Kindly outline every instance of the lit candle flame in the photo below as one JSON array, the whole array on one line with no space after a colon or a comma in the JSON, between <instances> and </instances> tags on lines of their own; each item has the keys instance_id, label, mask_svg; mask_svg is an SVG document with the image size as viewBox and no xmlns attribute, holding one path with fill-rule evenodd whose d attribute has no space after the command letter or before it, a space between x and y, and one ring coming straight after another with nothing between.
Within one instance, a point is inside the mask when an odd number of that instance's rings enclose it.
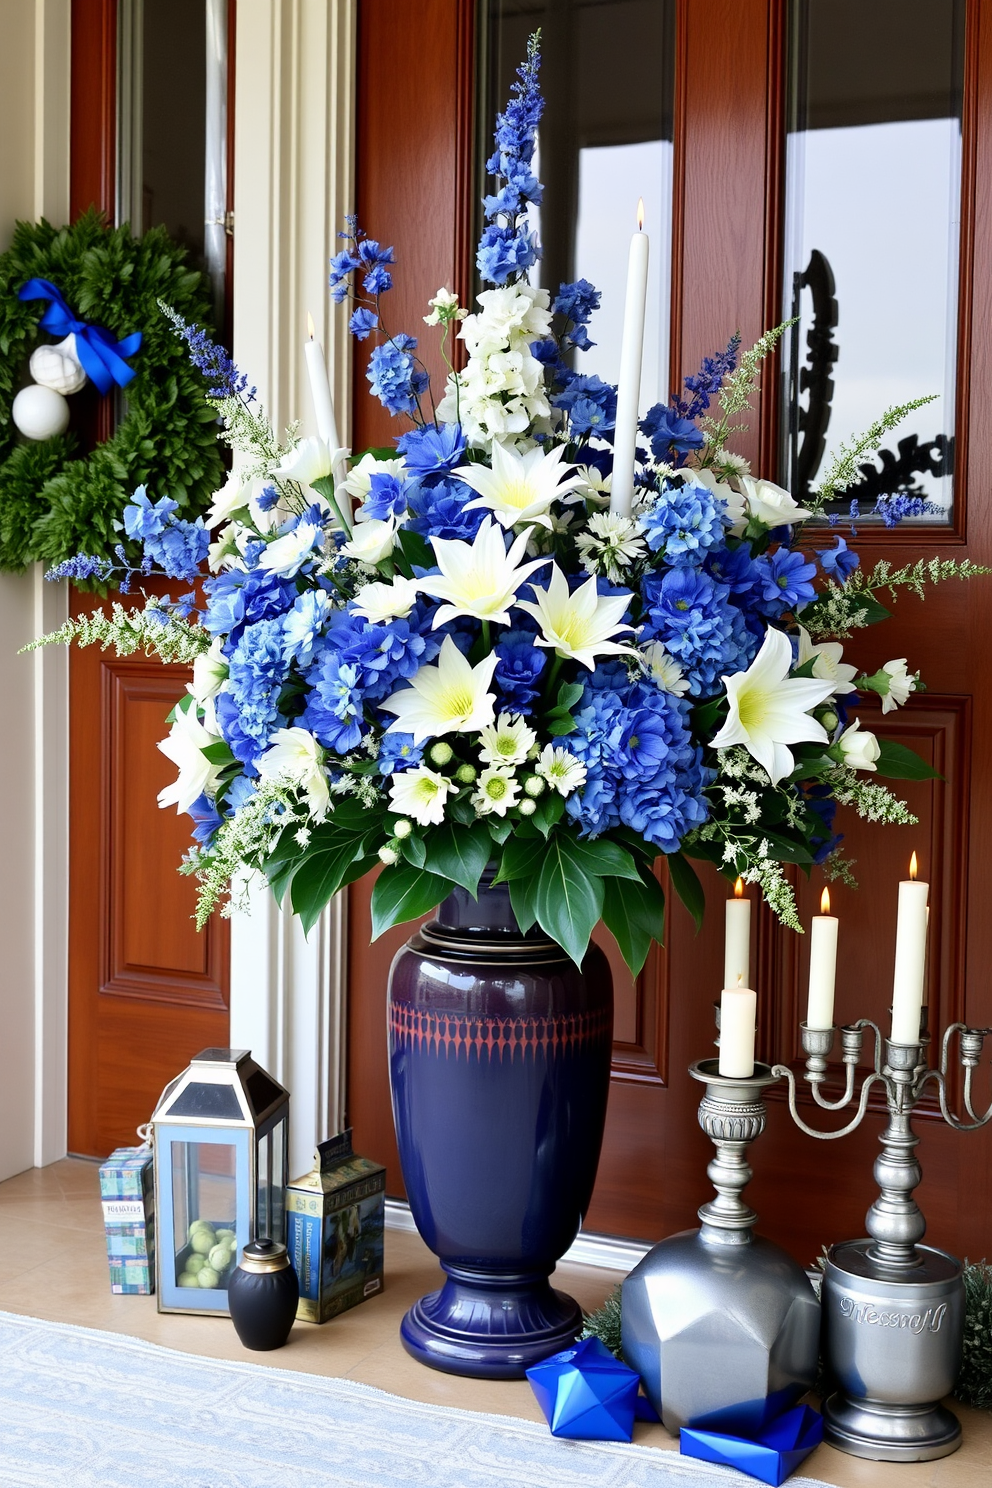
<instances>
[{"instance_id":1,"label":"lit candle flame","mask_svg":"<svg viewBox=\"0 0 992 1488\"><path fill-rule=\"evenodd\" d=\"M639 198L637 214L637 223L639 232L643 230L645 212L643 198Z\"/></svg>"},{"instance_id":2,"label":"lit candle flame","mask_svg":"<svg viewBox=\"0 0 992 1488\"><path fill-rule=\"evenodd\" d=\"M743 897L744 891L744 887L742 877L738 876L734 886L734 896L739 899Z\"/></svg>"},{"instance_id":3,"label":"lit candle flame","mask_svg":"<svg viewBox=\"0 0 992 1488\"><path fill-rule=\"evenodd\" d=\"M909 873L910 880L916 880L918 871L918 862L915 850L912 854L910 862Z\"/></svg>"},{"instance_id":4,"label":"lit candle flame","mask_svg":"<svg viewBox=\"0 0 992 1488\"><path fill-rule=\"evenodd\" d=\"M312 315L308 310L307 315L307 321L308 335L310 340L313 340L315 336L315 328Z\"/></svg>"},{"instance_id":5,"label":"lit candle flame","mask_svg":"<svg viewBox=\"0 0 992 1488\"><path fill-rule=\"evenodd\" d=\"M820 906L820 911L822 915L830 915L830 897L828 888L824 887L821 895Z\"/></svg>"}]
</instances>

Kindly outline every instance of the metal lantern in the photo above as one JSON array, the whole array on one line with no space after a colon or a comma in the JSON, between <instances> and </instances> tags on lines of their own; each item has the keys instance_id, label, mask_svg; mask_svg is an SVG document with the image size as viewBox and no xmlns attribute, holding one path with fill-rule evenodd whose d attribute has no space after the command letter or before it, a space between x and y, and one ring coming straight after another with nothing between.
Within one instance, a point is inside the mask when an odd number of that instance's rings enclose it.
<instances>
[{"instance_id":1,"label":"metal lantern","mask_svg":"<svg viewBox=\"0 0 992 1488\"><path fill-rule=\"evenodd\" d=\"M285 1188L288 1164L289 1093L252 1059L248 1050L213 1048L202 1051L163 1092L151 1121L155 1159L155 1185L159 1240L156 1259L158 1311L229 1315L227 1285L246 1244L259 1237L285 1242Z\"/></svg>"}]
</instances>

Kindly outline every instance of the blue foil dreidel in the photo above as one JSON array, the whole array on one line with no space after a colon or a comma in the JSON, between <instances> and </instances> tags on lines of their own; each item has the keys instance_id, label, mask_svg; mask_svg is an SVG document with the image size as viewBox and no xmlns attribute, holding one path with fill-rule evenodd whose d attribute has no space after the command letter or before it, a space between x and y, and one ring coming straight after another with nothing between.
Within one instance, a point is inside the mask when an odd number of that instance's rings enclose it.
<instances>
[{"instance_id":1,"label":"blue foil dreidel","mask_svg":"<svg viewBox=\"0 0 992 1488\"><path fill-rule=\"evenodd\" d=\"M810 1407L803 1405L787 1411L749 1439L698 1429L682 1428L680 1434L680 1450L682 1454L735 1468L777 1488L823 1440L823 1418Z\"/></svg>"},{"instance_id":2,"label":"blue foil dreidel","mask_svg":"<svg viewBox=\"0 0 992 1488\"><path fill-rule=\"evenodd\" d=\"M563 1438L630 1442L640 1381L636 1373L614 1357L598 1338L590 1337L530 1368L525 1372L553 1435Z\"/></svg>"}]
</instances>

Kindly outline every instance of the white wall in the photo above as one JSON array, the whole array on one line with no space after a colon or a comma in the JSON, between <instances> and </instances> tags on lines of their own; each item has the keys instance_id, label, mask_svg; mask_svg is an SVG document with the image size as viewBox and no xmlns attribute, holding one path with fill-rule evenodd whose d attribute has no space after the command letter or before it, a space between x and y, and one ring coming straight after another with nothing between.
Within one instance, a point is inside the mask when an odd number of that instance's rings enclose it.
<instances>
[{"instance_id":1,"label":"white wall","mask_svg":"<svg viewBox=\"0 0 992 1488\"><path fill-rule=\"evenodd\" d=\"M0 1178L65 1155L66 1098L67 786L67 658L62 650L19 656L18 649L41 630L56 627L64 616L66 598L60 586L45 586L38 567L22 575L0 575L0 692L4 706L4 827L0 874ZM15 220L41 217L60 224L68 218L69 0L0 0L0 250L8 245Z\"/></svg>"}]
</instances>

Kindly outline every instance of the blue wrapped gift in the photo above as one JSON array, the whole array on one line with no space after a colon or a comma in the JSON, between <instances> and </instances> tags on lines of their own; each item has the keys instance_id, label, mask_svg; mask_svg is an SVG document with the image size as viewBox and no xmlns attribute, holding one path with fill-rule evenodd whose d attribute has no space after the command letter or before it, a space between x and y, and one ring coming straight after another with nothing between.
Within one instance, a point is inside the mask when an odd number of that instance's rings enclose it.
<instances>
[{"instance_id":1,"label":"blue wrapped gift","mask_svg":"<svg viewBox=\"0 0 992 1488\"><path fill-rule=\"evenodd\" d=\"M682 1454L735 1468L777 1488L823 1440L823 1418L809 1406L799 1406L784 1413L750 1439L690 1428L682 1428L680 1434L680 1450Z\"/></svg>"},{"instance_id":2,"label":"blue wrapped gift","mask_svg":"<svg viewBox=\"0 0 992 1488\"><path fill-rule=\"evenodd\" d=\"M526 1375L554 1436L573 1439L631 1441L640 1380L636 1372L615 1358L598 1338L592 1336L528 1369Z\"/></svg>"}]
</instances>

